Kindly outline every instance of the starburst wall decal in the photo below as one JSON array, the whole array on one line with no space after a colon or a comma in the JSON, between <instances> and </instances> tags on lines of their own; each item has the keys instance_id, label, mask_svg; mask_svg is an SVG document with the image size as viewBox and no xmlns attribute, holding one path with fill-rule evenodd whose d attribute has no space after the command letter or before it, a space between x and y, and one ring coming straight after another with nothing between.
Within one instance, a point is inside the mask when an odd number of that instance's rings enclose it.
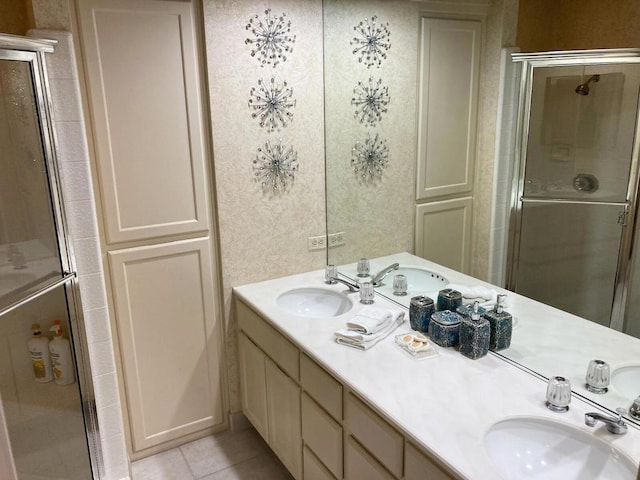
<instances>
[{"instance_id":1,"label":"starburst wall decal","mask_svg":"<svg viewBox=\"0 0 640 480\"><path fill-rule=\"evenodd\" d=\"M357 177L366 183L372 183L381 178L382 174L388 163L389 149L386 140L380 138L377 132L373 138L368 132L365 142L356 141L355 145L352 150L351 164Z\"/></svg>"},{"instance_id":2,"label":"starburst wall decal","mask_svg":"<svg viewBox=\"0 0 640 480\"><path fill-rule=\"evenodd\" d=\"M298 169L297 158L297 153L292 146L284 146L281 138L277 145L272 145L270 141L266 141L262 147L258 148L258 152L253 163L253 170L255 179L260 185L264 193L271 193L275 195L281 194L287 191L292 184L295 178L295 173Z\"/></svg>"},{"instance_id":3,"label":"starburst wall decal","mask_svg":"<svg viewBox=\"0 0 640 480\"><path fill-rule=\"evenodd\" d=\"M270 65L274 67L279 63L287 61L287 54L292 52L296 37L295 35L290 35L291 29L291 22L285 13L278 17L271 16L271 9L266 9L262 19L257 14L250 18L248 23L245 28L253 34L253 38L246 38L245 44L251 45L252 49L250 53L252 57L257 57L261 66Z\"/></svg>"},{"instance_id":4,"label":"starburst wall decal","mask_svg":"<svg viewBox=\"0 0 640 480\"><path fill-rule=\"evenodd\" d=\"M377 16L373 15L370 20L366 18L358 23L354 28L356 35L349 44L356 46L353 50L353 54L358 56L358 61L366 65L367 69L375 65L378 69L382 62L387 56L386 52L391 48L389 23L377 23Z\"/></svg>"},{"instance_id":5,"label":"starburst wall decal","mask_svg":"<svg viewBox=\"0 0 640 480\"><path fill-rule=\"evenodd\" d=\"M258 86L251 88L248 105L253 111L252 118L258 118L260 127L266 127L271 132L282 127L286 127L288 122L293 119L293 114L290 110L297 104L293 96L293 89L289 88L286 81L279 85L273 76L268 82L263 82L262 79L258 80Z\"/></svg>"},{"instance_id":6,"label":"starburst wall decal","mask_svg":"<svg viewBox=\"0 0 640 480\"><path fill-rule=\"evenodd\" d=\"M382 85L382 79L378 79L377 83L371 76L368 81L368 85L359 81L353 91L354 95L352 99L351 104L356 106L355 115L362 124L366 124L372 126L382 119L382 114L387 112L387 107L390 101L390 99L387 86Z\"/></svg>"}]
</instances>

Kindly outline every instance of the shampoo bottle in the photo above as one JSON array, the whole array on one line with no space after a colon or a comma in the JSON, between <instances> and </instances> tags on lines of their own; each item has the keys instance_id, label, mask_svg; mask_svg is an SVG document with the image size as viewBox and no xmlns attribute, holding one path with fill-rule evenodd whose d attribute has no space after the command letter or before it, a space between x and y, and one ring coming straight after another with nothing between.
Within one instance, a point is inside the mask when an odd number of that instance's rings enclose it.
<instances>
[{"instance_id":1,"label":"shampoo bottle","mask_svg":"<svg viewBox=\"0 0 640 480\"><path fill-rule=\"evenodd\" d=\"M34 323L32 326L32 336L28 343L28 347L30 355L35 381L43 383L53 380L52 367L49 352L49 339L42 334L39 323Z\"/></svg>"},{"instance_id":2,"label":"shampoo bottle","mask_svg":"<svg viewBox=\"0 0 640 480\"><path fill-rule=\"evenodd\" d=\"M469 317L463 317L460 327L459 349L462 354L472 359L477 359L487 354L489 348L490 336L490 326L489 321L481 317L479 310L479 302L475 301L473 305L473 309Z\"/></svg>"},{"instance_id":3,"label":"shampoo bottle","mask_svg":"<svg viewBox=\"0 0 640 480\"><path fill-rule=\"evenodd\" d=\"M59 385L67 385L73 383L75 380L74 367L69 340L63 337L63 331L60 320L54 320L53 325L49 330L54 332L54 337L49 344L49 348L55 383Z\"/></svg>"}]
</instances>

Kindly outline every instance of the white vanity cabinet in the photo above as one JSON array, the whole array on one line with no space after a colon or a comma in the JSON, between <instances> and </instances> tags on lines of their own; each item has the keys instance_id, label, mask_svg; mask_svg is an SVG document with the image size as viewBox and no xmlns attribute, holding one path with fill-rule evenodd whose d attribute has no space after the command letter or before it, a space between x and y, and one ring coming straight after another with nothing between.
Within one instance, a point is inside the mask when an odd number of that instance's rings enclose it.
<instances>
[{"instance_id":1,"label":"white vanity cabinet","mask_svg":"<svg viewBox=\"0 0 640 480\"><path fill-rule=\"evenodd\" d=\"M297 348L241 302L236 302L236 313L240 329L239 344L240 375L242 408L247 417L294 477L298 479L303 478L302 473L301 409L299 379L299 352Z\"/></svg>"},{"instance_id":2,"label":"white vanity cabinet","mask_svg":"<svg viewBox=\"0 0 640 480\"><path fill-rule=\"evenodd\" d=\"M376 412L374 404L366 402L314 361L240 300L236 298L235 311L240 330L239 339L241 393L243 412L296 479L315 480L394 480L442 480L452 478L422 451L410 443L402 432Z\"/></svg>"}]
</instances>

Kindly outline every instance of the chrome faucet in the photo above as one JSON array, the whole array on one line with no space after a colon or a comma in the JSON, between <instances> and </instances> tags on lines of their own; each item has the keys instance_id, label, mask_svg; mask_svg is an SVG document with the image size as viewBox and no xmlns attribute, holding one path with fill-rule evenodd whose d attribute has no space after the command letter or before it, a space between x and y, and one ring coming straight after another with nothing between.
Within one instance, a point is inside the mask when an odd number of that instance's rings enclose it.
<instances>
[{"instance_id":1,"label":"chrome faucet","mask_svg":"<svg viewBox=\"0 0 640 480\"><path fill-rule=\"evenodd\" d=\"M350 281L340 278L336 277L332 277L332 280L343 284L347 286L350 292L357 292L361 289L360 288L359 284L350 282Z\"/></svg>"},{"instance_id":2,"label":"chrome faucet","mask_svg":"<svg viewBox=\"0 0 640 480\"><path fill-rule=\"evenodd\" d=\"M374 276L371 281L371 282L375 288L376 287L380 286L382 281L390 272L398 269L399 267L399 263L395 263L383 269Z\"/></svg>"},{"instance_id":3,"label":"chrome faucet","mask_svg":"<svg viewBox=\"0 0 640 480\"><path fill-rule=\"evenodd\" d=\"M585 413L585 424L591 427L594 427L598 421L602 421L607 426L607 430L611 433L619 435L627 433L627 424L622 420L622 415L626 413L625 409L619 407L616 411L618 415L616 416L610 416L594 412Z\"/></svg>"}]
</instances>

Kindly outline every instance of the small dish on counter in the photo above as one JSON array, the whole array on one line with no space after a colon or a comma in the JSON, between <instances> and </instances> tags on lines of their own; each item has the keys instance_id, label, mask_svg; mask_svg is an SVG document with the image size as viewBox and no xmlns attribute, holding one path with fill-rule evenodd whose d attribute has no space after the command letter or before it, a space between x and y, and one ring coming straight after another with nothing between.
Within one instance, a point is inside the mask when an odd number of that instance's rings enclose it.
<instances>
[{"instance_id":1,"label":"small dish on counter","mask_svg":"<svg viewBox=\"0 0 640 480\"><path fill-rule=\"evenodd\" d=\"M422 359L434 357L439 355L439 351L432 341L422 334L414 331L410 331L395 336L395 342L407 353L414 359Z\"/></svg>"}]
</instances>

